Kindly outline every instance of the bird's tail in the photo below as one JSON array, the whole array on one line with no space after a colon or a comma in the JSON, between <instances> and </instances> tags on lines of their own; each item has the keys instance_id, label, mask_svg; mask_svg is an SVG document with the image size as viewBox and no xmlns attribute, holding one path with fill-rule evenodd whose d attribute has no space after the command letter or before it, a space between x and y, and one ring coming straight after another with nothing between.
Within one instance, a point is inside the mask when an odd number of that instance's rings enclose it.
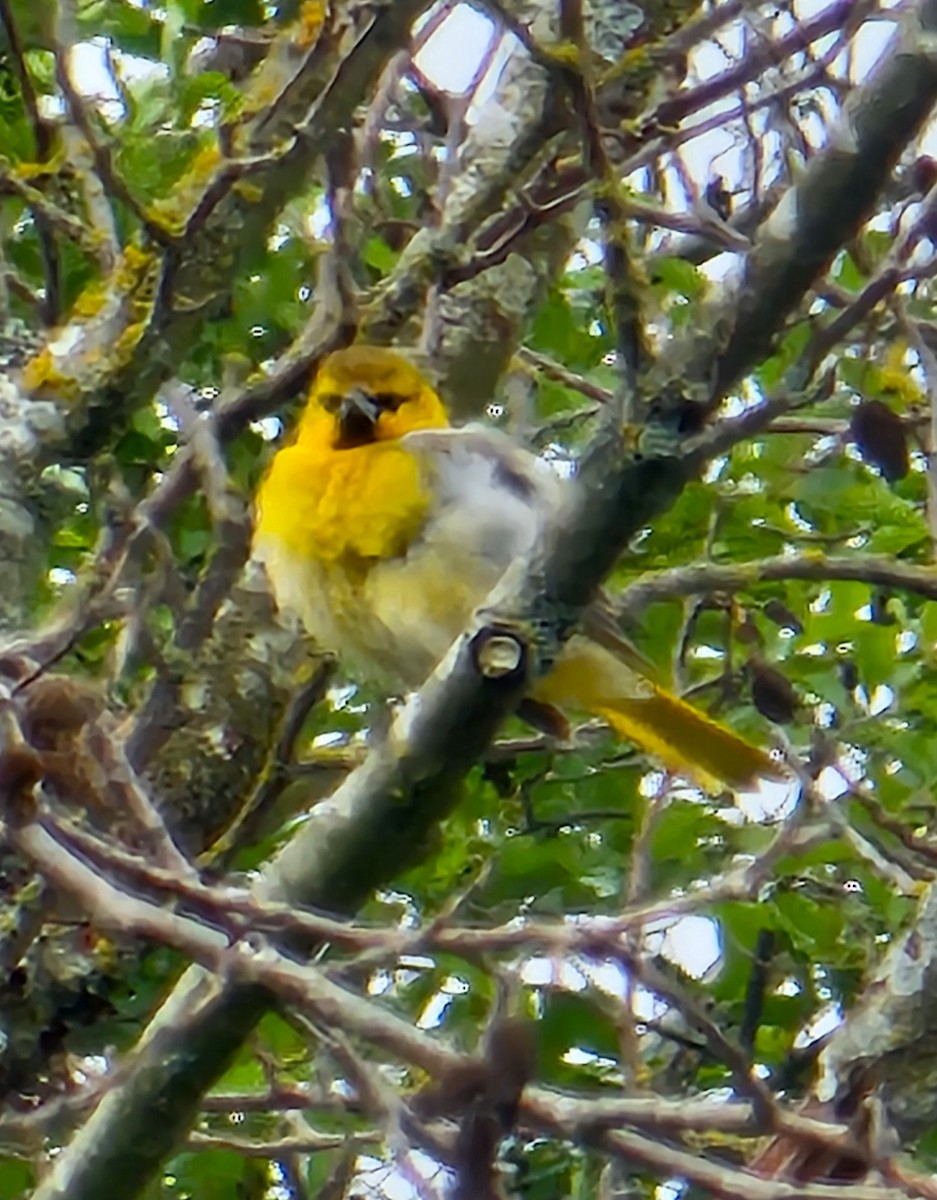
<instances>
[{"instance_id":1,"label":"bird's tail","mask_svg":"<svg viewBox=\"0 0 937 1200\"><path fill-rule=\"evenodd\" d=\"M618 734L653 755L671 770L689 775L709 790L722 784L738 788L753 787L759 779L779 777L779 765L769 755L674 695L655 689L650 697L637 699L619 699L611 706L594 709Z\"/></svg>"},{"instance_id":2,"label":"bird's tail","mask_svg":"<svg viewBox=\"0 0 937 1200\"><path fill-rule=\"evenodd\" d=\"M784 776L779 764L767 754L721 724L645 678L613 653L582 636L572 638L556 667L536 689L535 698L554 704L589 711L607 721L616 733L652 755L669 769L689 776L709 790L724 785L738 788L753 787L759 779L775 779Z\"/></svg>"}]
</instances>

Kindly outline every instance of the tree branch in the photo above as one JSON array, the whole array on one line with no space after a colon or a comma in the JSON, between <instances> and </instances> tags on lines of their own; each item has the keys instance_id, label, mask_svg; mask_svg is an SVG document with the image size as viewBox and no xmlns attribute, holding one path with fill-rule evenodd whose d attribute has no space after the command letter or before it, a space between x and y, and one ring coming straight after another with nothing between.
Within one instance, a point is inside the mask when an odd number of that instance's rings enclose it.
<instances>
[{"instance_id":1,"label":"tree branch","mask_svg":"<svg viewBox=\"0 0 937 1200\"><path fill-rule=\"evenodd\" d=\"M863 86L852 93L828 146L814 156L802 176L763 225L751 255L747 257L741 279L721 297L712 321L723 328L724 342L713 363L711 343L686 364L688 377L707 383L711 403L716 403L741 375L768 352L779 327L843 244L859 230L907 142L922 125L937 99L937 59L929 49L937 31L937 0L921 0L905 13L901 26Z\"/></svg>"},{"instance_id":2,"label":"tree branch","mask_svg":"<svg viewBox=\"0 0 937 1200\"><path fill-rule=\"evenodd\" d=\"M626 623L636 622L651 604L676 598L712 592L748 592L761 584L792 579L824 583L836 580L849 580L916 594L931 600L937 600L937 580L931 567L911 564L883 555L858 554L840 557L806 553L735 564L701 563L647 574L630 583L616 599L618 617Z\"/></svg>"}]
</instances>

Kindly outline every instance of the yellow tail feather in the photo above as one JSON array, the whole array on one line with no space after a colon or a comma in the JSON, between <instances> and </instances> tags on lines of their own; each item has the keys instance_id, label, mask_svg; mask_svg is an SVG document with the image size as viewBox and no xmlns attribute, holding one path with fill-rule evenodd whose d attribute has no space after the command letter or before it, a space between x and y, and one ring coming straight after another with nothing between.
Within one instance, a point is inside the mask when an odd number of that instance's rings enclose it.
<instances>
[{"instance_id":1,"label":"yellow tail feather","mask_svg":"<svg viewBox=\"0 0 937 1200\"><path fill-rule=\"evenodd\" d=\"M594 709L621 736L652 754L671 770L689 775L707 788L725 784L741 788L752 785L760 778L776 778L780 773L778 764L765 753L677 697L660 691L646 698L617 700L614 706Z\"/></svg>"},{"instance_id":2,"label":"yellow tail feather","mask_svg":"<svg viewBox=\"0 0 937 1200\"><path fill-rule=\"evenodd\" d=\"M722 785L743 788L759 780L783 777L783 770L770 756L674 695L662 689L609 650L579 635L573 637L552 672L537 684L533 697L548 704L588 711L606 720L618 734L654 756L670 769L690 776L709 790Z\"/></svg>"}]
</instances>

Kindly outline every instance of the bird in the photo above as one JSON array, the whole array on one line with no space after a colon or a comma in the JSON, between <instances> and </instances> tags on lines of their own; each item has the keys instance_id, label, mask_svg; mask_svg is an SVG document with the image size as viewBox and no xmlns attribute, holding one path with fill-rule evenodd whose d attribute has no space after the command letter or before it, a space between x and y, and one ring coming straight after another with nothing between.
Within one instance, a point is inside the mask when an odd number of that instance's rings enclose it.
<instances>
[{"instance_id":1,"label":"bird","mask_svg":"<svg viewBox=\"0 0 937 1200\"><path fill-rule=\"evenodd\" d=\"M322 359L293 435L273 456L256 494L253 556L264 564L278 608L293 611L318 645L336 653L354 677L371 681L393 696L418 688L437 665L507 569L520 556L529 555L559 515L571 483L503 430L479 424L452 427L442 397L409 359L389 348L355 343ZM600 593L591 603L549 673L533 682L523 714L545 729L567 729L566 712L590 713L668 769L710 790L752 787L779 774L778 764L765 752L662 687L652 665L619 631L610 600Z\"/></svg>"}]
</instances>

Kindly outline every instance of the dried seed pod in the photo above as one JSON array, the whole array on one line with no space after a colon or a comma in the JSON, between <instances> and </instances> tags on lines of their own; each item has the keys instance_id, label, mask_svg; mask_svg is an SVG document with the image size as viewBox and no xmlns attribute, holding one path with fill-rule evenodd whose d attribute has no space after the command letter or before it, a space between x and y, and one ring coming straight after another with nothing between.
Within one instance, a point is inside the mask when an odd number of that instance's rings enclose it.
<instances>
[{"instance_id":1,"label":"dried seed pod","mask_svg":"<svg viewBox=\"0 0 937 1200\"><path fill-rule=\"evenodd\" d=\"M85 725L99 715L103 707L103 700L98 690L84 681L66 676L49 674L39 677L23 690L21 706L23 734L31 745L42 750L63 750L72 748L75 739Z\"/></svg>"},{"instance_id":2,"label":"dried seed pod","mask_svg":"<svg viewBox=\"0 0 937 1200\"><path fill-rule=\"evenodd\" d=\"M792 721L800 701L795 688L784 674L775 668L761 662L753 662L749 664L752 675L752 700L757 710L770 721L779 724L784 724Z\"/></svg>"},{"instance_id":3,"label":"dried seed pod","mask_svg":"<svg viewBox=\"0 0 937 1200\"><path fill-rule=\"evenodd\" d=\"M888 591L878 590L872 594L870 603L871 611L871 622L886 627L896 625L898 618L889 608L892 597Z\"/></svg>"},{"instance_id":4,"label":"dried seed pod","mask_svg":"<svg viewBox=\"0 0 937 1200\"><path fill-rule=\"evenodd\" d=\"M84 740L87 727L101 716L104 709L103 696L95 686L83 680L61 675L47 674L38 677L21 689L17 696L22 732L28 746L39 753L44 783L61 802L86 808L97 800L100 789L96 786L97 766Z\"/></svg>"},{"instance_id":5,"label":"dried seed pod","mask_svg":"<svg viewBox=\"0 0 937 1200\"><path fill-rule=\"evenodd\" d=\"M894 482L905 477L910 469L908 446L904 423L898 415L882 401L874 400L859 404L854 411L850 423L850 434L864 460L879 469L886 480Z\"/></svg>"},{"instance_id":6,"label":"dried seed pod","mask_svg":"<svg viewBox=\"0 0 937 1200\"><path fill-rule=\"evenodd\" d=\"M914 193L924 196L937 181L937 160L927 155L921 155L914 162L907 173L907 178Z\"/></svg>"},{"instance_id":7,"label":"dried seed pod","mask_svg":"<svg viewBox=\"0 0 937 1200\"><path fill-rule=\"evenodd\" d=\"M41 756L27 744L20 744L7 749L0 756L0 796L3 806L2 819L13 824L33 819L35 806L32 790L42 777L43 769Z\"/></svg>"},{"instance_id":8,"label":"dried seed pod","mask_svg":"<svg viewBox=\"0 0 937 1200\"><path fill-rule=\"evenodd\" d=\"M728 221L731 215L732 209L733 193L729 189L723 176L715 174L707 184L704 193L705 200L709 205L723 221Z\"/></svg>"},{"instance_id":9,"label":"dried seed pod","mask_svg":"<svg viewBox=\"0 0 937 1200\"><path fill-rule=\"evenodd\" d=\"M763 609L764 615L780 628L790 629L797 634L803 633L805 627L794 612L781 602L775 599L771 599L764 604Z\"/></svg>"},{"instance_id":10,"label":"dried seed pod","mask_svg":"<svg viewBox=\"0 0 937 1200\"><path fill-rule=\"evenodd\" d=\"M858 668L853 660L847 658L840 662L838 668L841 682L846 691L852 692L859 686L860 680Z\"/></svg>"}]
</instances>

